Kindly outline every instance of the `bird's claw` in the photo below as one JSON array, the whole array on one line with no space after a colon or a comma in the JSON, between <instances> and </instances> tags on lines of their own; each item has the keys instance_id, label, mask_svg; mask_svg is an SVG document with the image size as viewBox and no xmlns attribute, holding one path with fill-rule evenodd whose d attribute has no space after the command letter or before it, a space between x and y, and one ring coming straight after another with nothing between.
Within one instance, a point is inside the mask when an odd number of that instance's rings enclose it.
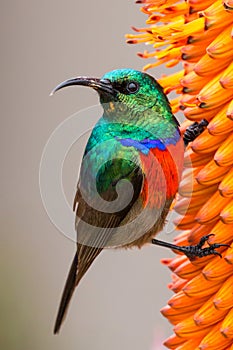
<instances>
[{"instance_id":1,"label":"bird's claw","mask_svg":"<svg viewBox=\"0 0 233 350\"><path fill-rule=\"evenodd\" d=\"M217 248L224 247L231 247L227 244L221 244L217 243L211 244L208 242L208 240L210 236L214 236L214 234L209 234L207 235L202 237L199 242L198 244L189 246L181 246L179 250L183 252L188 258L192 260L193 259L196 257L202 258L203 257L211 255L217 255L222 258L222 255L218 252L216 250ZM207 242L209 246L204 248L203 249L203 245Z\"/></svg>"},{"instance_id":2,"label":"bird's claw","mask_svg":"<svg viewBox=\"0 0 233 350\"><path fill-rule=\"evenodd\" d=\"M188 127L184 133L183 138L186 147L190 142L191 142L195 140L197 136L199 136L206 128L208 124L208 121L204 119L203 119L198 123L199 122L195 122Z\"/></svg>"},{"instance_id":3,"label":"bird's claw","mask_svg":"<svg viewBox=\"0 0 233 350\"><path fill-rule=\"evenodd\" d=\"M196 257L202 258L203 257L211 255L217 255L221 257L223 256L220 253L216 251L217 248L224 247L231 247L227 244L221 244L217 243L211 244L208 241L208 240L210 236L214 236L214 234L209 234L204 236L200 239L199 244L187 246L180 246L170 243L158 240L159 239L152 239L152 244L165 247L173 250L178 251L184 254L191 260L192 260ZM207 242L209 246L203 248L203 247L206 242Z\"/></svg>"}]
</instances>

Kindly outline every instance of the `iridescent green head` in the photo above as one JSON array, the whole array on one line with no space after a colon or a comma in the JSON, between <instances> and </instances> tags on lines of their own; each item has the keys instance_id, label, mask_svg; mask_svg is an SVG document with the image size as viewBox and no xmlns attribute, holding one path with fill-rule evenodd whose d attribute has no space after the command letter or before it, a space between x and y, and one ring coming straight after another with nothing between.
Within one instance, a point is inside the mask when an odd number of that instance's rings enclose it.
<instances>
[{"instance_id":1,"label":"iridescent green head","mask_svg":"<svg viewBox=\"0 0 233 350\"><path fill-rule=\"evenodd\" d=\"M110 120L123 120L123 117L127 117L127 119L135 119L135 121L142 118L142 114L143 112L146 119L145 113L152 118L149 114L153 114L154 119L154 112L163 119L171 119L173 118L170 106L167 98L162 88L154 78L148 74L132 69L117 69L105 74L101 79L84 77L73 78L65 81L56 87L52 93L64 87L74 85L81 85L91 87L97 91L100 97L100 101L104 110L104 116Z\"/></svg>"},{"instance_id":2,"label":"iridescent green head","mask_svg":"<svg viewBox=\"0 0 233 350\"><path fill-rule=\"evenodd\" d=\"M145 73L136 70L130 69L118 69L105 74L100 81L103 81L107 84L111 84L113 93L114 101L112 102L119 102L126 106L130 109L135 109L141 111L149 109L158 104L165 104L168 109L169 107L169 103L164 93L162 88L155 79L151 76ZM101 103L107 102L106 96L100 94Z\"/></svg>"}]
</instances>

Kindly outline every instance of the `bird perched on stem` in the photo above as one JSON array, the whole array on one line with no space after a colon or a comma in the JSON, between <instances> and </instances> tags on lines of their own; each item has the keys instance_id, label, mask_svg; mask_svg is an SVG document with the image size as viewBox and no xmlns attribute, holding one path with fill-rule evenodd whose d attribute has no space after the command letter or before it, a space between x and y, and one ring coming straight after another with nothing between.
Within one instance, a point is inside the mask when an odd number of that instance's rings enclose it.
<instances>
[{"instance_id":1,"label":"bird perched on stem","mask_svg":"<svg viewBox=\"0 0 233 350\"><path fill-rule=\"evenodd\" d=\"M55 88L51 94L67 86L80 85L91 87L98 92L103 110L103 114L95 126L87 143L81 166L80 177L74 202L74 208L76 214L77 250L73 260L63 293L54 329L54 334L58 332L75 288L100 252L107 247L142 247L146 242L178 250L182 252L191 258L197 256L201 257L210 254L220 254L214 250L222 245L217 244L202 248L209 236L203 237L198 245L181 247L154 239L155 235L163 228L169 209L177 191L183 165L184 143L191 141L202 131L207 124L203 121L188 130L183 140L180 134L178 122L172 113L168 100L164 93L162 88L153 77L145 73L130 69L119 69L107 73L100 79L84 77L72 78L62 83Z\"/></svg>"}]
</instances>

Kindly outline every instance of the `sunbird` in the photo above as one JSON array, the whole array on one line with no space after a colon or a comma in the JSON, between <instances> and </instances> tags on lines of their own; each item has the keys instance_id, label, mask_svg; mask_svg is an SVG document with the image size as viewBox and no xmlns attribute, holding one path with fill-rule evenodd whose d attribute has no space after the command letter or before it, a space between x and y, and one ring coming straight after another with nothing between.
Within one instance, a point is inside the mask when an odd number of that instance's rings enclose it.
<instances>
[{"instance_id":1,"label":"sunbird","mask_svg":"<svg viewBox=\"0 0 233 350\"><path fill-rule=\"evenodd\" d=\"M182 171L185 146L203 131L208 124L205 120L191 125L182 138L179 128L179 124L172 112L169 102L160 85L153 77L145 73L131 69L119 69L106 73L101 79L85 77L78 77L67 80L57 86L51 94L65 87L79 85L90 87L97 91L103 110L103 114L93 129L84 152L73 208L76 213L77 249L67 279L61 300L54 328L54 333L58 333L74 291L78 284L93 262L105 247L141 248L147 242L177 250L186 254L189 258L202 257L211 254L221 255L214 249L224 245L218 243L203 247L210 235L204 236L196 246L178 246L155 239L155 235L162 230L172 202L177 192Z\"/></svg>"}]
</instances>

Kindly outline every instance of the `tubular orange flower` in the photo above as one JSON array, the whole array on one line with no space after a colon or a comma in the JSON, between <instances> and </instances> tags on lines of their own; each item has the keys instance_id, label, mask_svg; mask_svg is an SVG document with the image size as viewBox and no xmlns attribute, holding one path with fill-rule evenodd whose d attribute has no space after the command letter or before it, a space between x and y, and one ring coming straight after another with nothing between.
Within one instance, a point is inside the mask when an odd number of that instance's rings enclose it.
<instances>
[{"instance_id":1,"label":"tubular orange flower","mask_svg":"<svg viewBox=\"0 0 233 350\"><path fill-rule=\"evenodd\" d=\"M142 42L153 45L154 51L150 53L146 51L138 56L145 58L151 58L156 60L146 65L144 70L164 64L169 68L182 61L183 69L168 76L164 76L158 80L167 94L173 90L180 95L170 102L174 113L181 109L189 121L199 121L204 118L209 121L208 128L187 148L184 164L185 168L174 208L181 216L174 220L177 228L184 231L174 239L177 245L196 244L203 235L211 233L210 243L219 242L232 245L230 248L221 248L222 258L212 256L189 261L187 257L179 255L172 259L162 260L172 271L172 281L168 287L176 293L161 311L174 326L175 334L165 341L165 346L171 349L182 350L189 349L233 349L233 204L233 46L233 0L139 0L135 2L142 4L142 12L148 15L147 28L135 29L136 34L127 35L129 44ZM182 132L190 122L186 122L181 127Z\"/></svg>"}]
</instances>

